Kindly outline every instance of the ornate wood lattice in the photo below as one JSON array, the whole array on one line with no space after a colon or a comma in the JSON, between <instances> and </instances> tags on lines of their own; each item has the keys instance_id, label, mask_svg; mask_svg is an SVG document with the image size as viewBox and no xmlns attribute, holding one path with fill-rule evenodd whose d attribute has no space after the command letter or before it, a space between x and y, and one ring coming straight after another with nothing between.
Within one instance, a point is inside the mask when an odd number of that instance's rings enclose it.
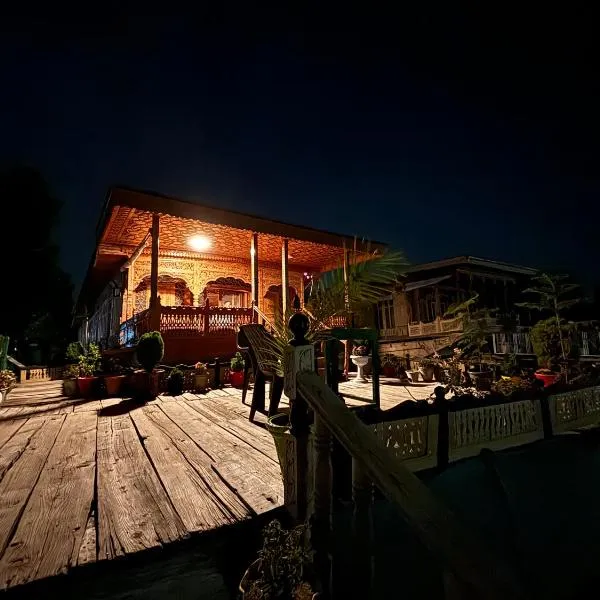
<instances>
[{"instance_id":1,"label":"ornate wood lattice","mask_svg":"<svg viewBox=\"0 0 600 600\"><path fill-rule=\"evenodd\" d=\"M568 392L551 396L548 399L551 417L553 432L559 432L574 429L591 425L597 423L600 419L600 387L592 387Z\"/></svg>"},{"instance_id":2,"label":"ornate wood lattice","mask_svg":"<svg viewBox=\"0 0 600 600\"><path fill-rule=\"evenodd\" d=\"M540 401L523 400L509 403L495 404L455 411L449 413L449 460L452 461L478 454L482 448L488 448L494 450L525 444L540 439L544 437Z\"/></svg>"},{"instance_id":3,"label":"ornate wood lattice","mask_svg":"<svg viewBox=\"0 0 600 600\"><path fill-rule=\"evenodd\" d=\"M163 335L171 337L183 337L193 335L208 335L231 334L236 332L239 326L250 323L252 318L252 308L241 308L177 306L161 306L160 330Z\"/></svg>"}]
</instances>

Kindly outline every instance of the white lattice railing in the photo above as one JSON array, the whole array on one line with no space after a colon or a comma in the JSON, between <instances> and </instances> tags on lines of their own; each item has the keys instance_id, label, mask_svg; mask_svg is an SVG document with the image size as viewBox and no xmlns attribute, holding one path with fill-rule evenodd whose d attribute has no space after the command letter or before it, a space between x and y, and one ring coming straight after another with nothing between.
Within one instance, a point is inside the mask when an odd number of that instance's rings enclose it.
<instances>
[{"instance_id":1,"label":"white lattice railing","mask_svg":"<svg viewBox=\"0 0 600 600\"><path fill-rule=\"evenodd\" d=\"M591 387L555 395L548 397L550 415L553 432L561 432L597 424L600 422L600 387Z\"/></svg>"},{"instance_id":2,"label":"white lattice railing","mask_svg":"<svg viewBox=\"0 0 600 600\"><path fill-rule=\"evenodd\" d=\"M492 334L494 354L533 354L533 350L530 336L528 332L524 331L518 332L501 332Z\"/></svg>"},{"instance_id":3,"label":"white lattice railing","mask_svg":"<svg viewBox=\"0 0 600 600\"><path fill-rule=\"evenodd\" d=\"M448 416L449 434L449 445L448 449L449 461L457 460L478 454L484 447L493 450L526 444L544 438L544 433L540 400L524 400L451 411Z\"/></svg>"}]
</instances>

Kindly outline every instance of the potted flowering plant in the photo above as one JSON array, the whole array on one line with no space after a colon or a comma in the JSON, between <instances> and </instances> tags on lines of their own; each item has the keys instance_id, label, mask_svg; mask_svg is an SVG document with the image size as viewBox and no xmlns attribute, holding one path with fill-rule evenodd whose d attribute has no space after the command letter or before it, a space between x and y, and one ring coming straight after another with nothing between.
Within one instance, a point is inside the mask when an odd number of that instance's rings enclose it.
<instances>
[{"instance_id":1,"label":"potted flowering plant","mask_svg":"<svg viewBox=\"0 0 600 600\"><path fill-rule=\"evenodd\" d=\"M0 371L0 402L2 402L10 390L16 383L16 378L12 371L4 369Z\"/></svg>"},{"instance_id":2,"label":"potted flowering plant","mask_svg":"<svg viewBox=\"0 0 600 600\"><path fill-rule=\"evenodd\" d=\"M434 377L435 369L439 362L435 357L425 357L420 359L419 360L419 372L424 382L432 382Z\"/></svg>"},{"instance_id":3,"label":"potted flowering plant","mask_svg":"<svg viewBox=\"0 0 600 600\"><path fill-rule=\"evenodd\" d=\"M78 361L79 371L79 375L77 379L77 383L80 395L85 398L90 398L94 389L94 383L97 378L95 374L98 369L101 357L99 348L95 343L90 343L86 352L80 355Z\"/></svg>"},{"instance_id":4,"label":"potted flowering plant","mask_svg":"<svg viewBox=\"0 0 600 600\"><path fill-rule=\"evenodd\" d=\"M233 387L239 388L243 386L244 376L244 371L245 363L243 358L240 352L237 352L230 362L230 382Z\"/></svg>"},{"instance_id":5,"label":"potted flowering plant","mask_svg":"<svg viewBox=\"0 0 600 600\"><path fill-rule=\"evenodd\" d=\"M305 547L304 543L307 529L306 525L301 525L289 530L283 529L279 521L274 520L263 529L263 545L258 558L250 566L244 575L240 584L240 591L244 600L314 600L318 597L313 591L310 581L310 556Z\"/></svg>"},{"instance_id":6,"label":"potted flowering plant","mask_svg":"<svg viewBox=\"0 0 600 600\"><path fill-rule=\"evenodd\" d=\"M364 371L369 364L371 359L369 355L369 346L365 343L361 342L354 346L353 351L350 357L353 363L358 368L357 380L364 382L368 381Z\"/></svg>"},{"instance_id":7,"label":"potted flowering plant","mask_svg":"<svg viewBox=\"0 0 600 600\"><path fill-rule=\"evenodd\" d=\"M382 374L387 377L396 377L398 374L398 362L397 357L391 354L385 354L382 358L381 362Z\"/></svg>"},{"instance_id":8,"label":"potted flowering plant","mask_svg":"<svg viewBox=\"0 0 600 600\"><path fill-rule=\"evenodd\" d=\"M200 391L204 391L208 388L209 380L209 373L208 368L206 364L201 362L197 362L194 366L194 376L195 388Z\"/></svg>"}]
</instances>

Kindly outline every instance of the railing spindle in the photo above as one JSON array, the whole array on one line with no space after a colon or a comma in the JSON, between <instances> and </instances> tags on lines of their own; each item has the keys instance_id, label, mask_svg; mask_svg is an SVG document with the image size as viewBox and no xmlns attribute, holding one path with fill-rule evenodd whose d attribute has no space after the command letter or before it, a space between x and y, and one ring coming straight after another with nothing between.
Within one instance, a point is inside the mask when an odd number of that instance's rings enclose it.
<instances>
[{"instance_id":1,"label":"railing spindle","mask_svg":"<svg viewBox=\"0 0 600 600\"><path fill-rule=\"evenodd\" d=\"M357 597L366 598L370 597L374 573L373 538L373 500L374 488L372 482L366 473L361 463L353 457L352 462L352 493L354 506L353 519L353 554L355 568L353 586Z\"/></svg>"}]
</instances>

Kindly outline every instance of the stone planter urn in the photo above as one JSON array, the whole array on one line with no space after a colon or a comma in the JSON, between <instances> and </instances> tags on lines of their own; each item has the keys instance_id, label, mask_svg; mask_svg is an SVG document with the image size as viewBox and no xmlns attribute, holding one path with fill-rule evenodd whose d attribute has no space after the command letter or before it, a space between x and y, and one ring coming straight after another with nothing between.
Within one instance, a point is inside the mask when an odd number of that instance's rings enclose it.
<instances>
[{"instance_id":1,"label":"stone planter urn","mask_svg":"<svg viewBox=\"0 0 600 600\"><path fill-rule=\"evenodd\" d=\"M369 382L364 372L365 367L370 363L371 357L362 355L351 355L350 357L354 365L356 365L358 370L357 380L363 382Z\"/></svg>"}]
</instances>

